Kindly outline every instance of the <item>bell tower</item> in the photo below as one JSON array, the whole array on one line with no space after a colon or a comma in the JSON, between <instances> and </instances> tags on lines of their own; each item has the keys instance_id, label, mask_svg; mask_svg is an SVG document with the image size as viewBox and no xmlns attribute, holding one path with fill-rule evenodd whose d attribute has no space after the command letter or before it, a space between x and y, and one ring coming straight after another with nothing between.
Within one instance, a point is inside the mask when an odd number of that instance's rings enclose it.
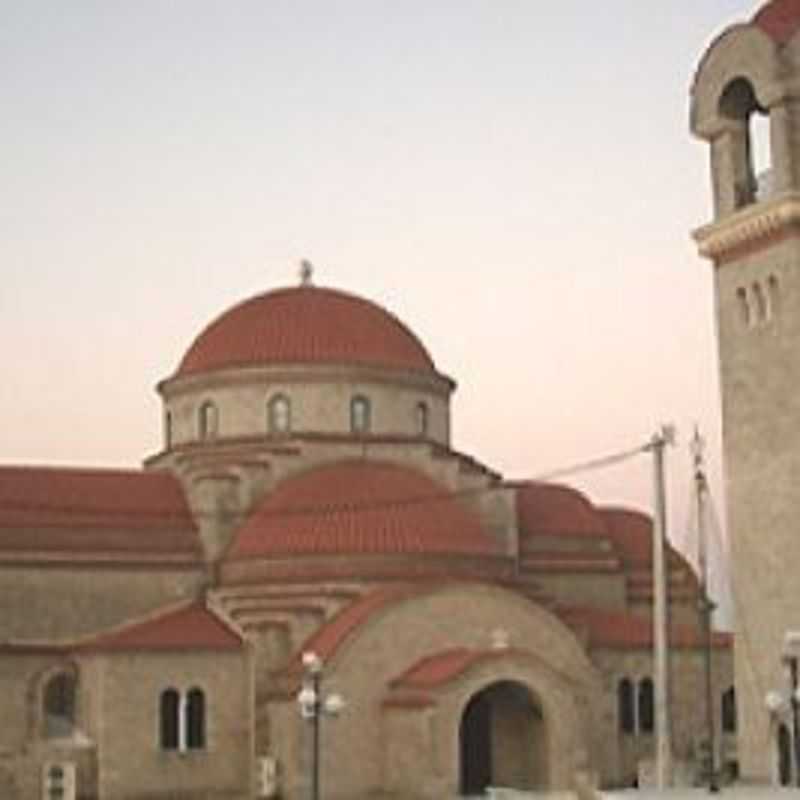
<instances>
[{"instance_id":1,"label":"bell tower","mask_svg":"<svg viewBox=\"0 0 800 800\"><path fill-rule=\"evenodd\" d=\"M691 96L691 130L709 144L714 220L693 233L701 254L713 263L722 404L727 513L733 562L735 609L735 683L738 711L738 753L743 778L765 781L775 778L775 739L785 718L765 706L765 694L774 690L789 691L781 661L784 633L800 629L800 326L800 0L773 0L761 8L751 21L728 28L708 48L697 69ZM759 173L755 165L755 132L758 125L768 126L769 170Z\"/></svg>"}]
</instances>

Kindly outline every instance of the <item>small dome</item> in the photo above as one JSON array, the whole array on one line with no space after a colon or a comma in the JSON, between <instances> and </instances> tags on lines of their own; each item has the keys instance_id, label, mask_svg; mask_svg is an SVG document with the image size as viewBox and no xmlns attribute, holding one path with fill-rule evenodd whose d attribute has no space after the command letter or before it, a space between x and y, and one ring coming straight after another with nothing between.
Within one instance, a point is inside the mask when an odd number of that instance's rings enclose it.
<instances>
[{"instance_id":1,"label":"small dome","mask_svg":"<svg viewBox=\"0 0 800 800\"><path fill-rule=\"evenodd\" d=\"M375 303L337 290L303 285L273 291L250 298L226 311L203 330L183 357L175 376L184 376L229 368L285 364L334 364L368 366L416 371L435 372L435 366L426 349L416 336L396 317Z\"/></svg>"},{"instance_id":2,"label":"small dome","mask_svg":"<svg viewBox=\"0 0 800 800\"><path fill-rule=\"evenodd\" d=\"M536 483L526 483L517 490L517 508L519 529L522 537L559 534L584 536L605 535L606 531L602 518L589 500L577 490L558 484Z\"/></svg>"},{"instance_id":3,"label":"small dome","mask_svg":"<svg viewBox=\"0 0 800 800\"><path fill-rule=\"evenodd\" d=\"M484 532L478 519L459 503L447 489L416 470L388 463L359 460L341 462L316 468L286 480L277 487L243 526L228 555L228 559L285 557L291 555L479 555L502 555L496 543Z\"/></svg>"},{"instance_id":4,"label":"small dome","mask_svg":"<svg viewBox=\"0 0 800 800\"><path fill-rule=\"evenodd\" d=\"M753 24L760 28L779 44L783 44L789 41L800 27L800 0L772 0L762 7L753 18Z\"/></svg>"}]
</instances>

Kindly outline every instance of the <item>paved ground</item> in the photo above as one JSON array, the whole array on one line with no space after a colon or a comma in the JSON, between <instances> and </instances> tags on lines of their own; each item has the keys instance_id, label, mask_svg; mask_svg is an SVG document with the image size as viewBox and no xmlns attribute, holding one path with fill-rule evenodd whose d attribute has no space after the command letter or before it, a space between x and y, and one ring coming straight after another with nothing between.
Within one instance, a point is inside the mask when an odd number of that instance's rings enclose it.
<instances>
[{"instance_id":1,"label":"paved ground","mask_svg":"<svg viewBox=\"0 0 800 800\"><path fill-rule=\"evenodd\" d=\"M736 785L723 788L719 793L713 794L703 788L676 788L659 791L655 789L634 789L618 791L606 791L599 793L604 800L704 800L708 798L718 798L718 800L787 800L800 797L797 788L782 788Z\"/></svg>"}]
</instances>

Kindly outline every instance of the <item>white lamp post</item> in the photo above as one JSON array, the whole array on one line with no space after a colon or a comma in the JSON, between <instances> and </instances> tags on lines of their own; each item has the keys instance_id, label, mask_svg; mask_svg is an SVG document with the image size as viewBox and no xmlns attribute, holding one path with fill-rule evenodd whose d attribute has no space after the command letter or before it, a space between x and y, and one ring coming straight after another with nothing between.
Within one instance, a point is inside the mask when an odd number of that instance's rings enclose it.
<instances>
[{"instance_id":1,"label":"white lamp post","mask_svg":"<svg viewBox=\"0 0 800 800\"><path fill-rule=\"evenodd\" d=\"M303 684L297 696L301 717L311 723L313 734L312 757L312 789L311 796L312 800L320 800L320 724L322 715L337 716L343 709L345 704L343 698L337 692L323 697L321 689L323 662L316 653L309 651L302 654L302 660L304 671Z\"/></svg>"}]
</instances>

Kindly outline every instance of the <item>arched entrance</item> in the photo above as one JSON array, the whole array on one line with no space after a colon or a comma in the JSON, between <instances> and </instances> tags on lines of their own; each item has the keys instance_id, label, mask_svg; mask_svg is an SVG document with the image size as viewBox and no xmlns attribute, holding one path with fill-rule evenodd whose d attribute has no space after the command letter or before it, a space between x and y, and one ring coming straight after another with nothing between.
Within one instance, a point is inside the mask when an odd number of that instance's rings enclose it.
<instances>
[{"instance_id":1,"label":"arched entrance","mask_svg":"<svg viewBox=\"0 0 800 800\"><path fill-rule=\"evenodd\" d=\"M482 795L489 785L524 790L547 788L544 720L540 705L526 686L517 682L505 681L490 685L472 697L462 715L459 734L460 756L460 773L459 790L461 795Z\"/></svg>"}]
</instances>

